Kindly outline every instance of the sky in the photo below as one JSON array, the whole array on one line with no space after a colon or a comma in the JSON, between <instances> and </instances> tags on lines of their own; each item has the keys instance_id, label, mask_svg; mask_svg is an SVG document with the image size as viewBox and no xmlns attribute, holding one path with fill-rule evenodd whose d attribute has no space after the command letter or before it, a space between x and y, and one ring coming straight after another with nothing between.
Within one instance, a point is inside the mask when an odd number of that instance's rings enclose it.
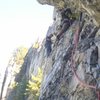
<instances>
[{"instance_id":1,"label":"sky","mask_svg":"<svg viewBox=\"0 0 100 100\"><path fill-rule=\"evenodd\" d=\"M33 43L39 36L40 39L44 38L48 28L52 23L53 13L53 8L52 6L44 5L39 4L36 0L0 0L0 70L5 69L3 68L7 66L9 59L9 58L14 49L20 46L23 46L30 47Z\"/></svg>"}]
</instances>

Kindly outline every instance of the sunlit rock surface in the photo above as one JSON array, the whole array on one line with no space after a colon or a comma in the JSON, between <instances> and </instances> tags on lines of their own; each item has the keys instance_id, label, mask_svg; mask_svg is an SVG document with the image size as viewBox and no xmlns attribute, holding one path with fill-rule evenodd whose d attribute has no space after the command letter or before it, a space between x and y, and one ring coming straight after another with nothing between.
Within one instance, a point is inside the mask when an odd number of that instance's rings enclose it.
<instances>
[{"instance_id":1,"label":"sunlit rock surface","mask_svg":"<svg viewBox=\"0 0 100 100\"><path fill-rule=\"evenodd\" d=\"M86 12L93 18L95 18L97 24L100 24L100 0L37 0L38 2L42 4L46 4L51 5L57 7L61 6L64 2L65 5L67 5L67 7L71 7L73 9L77 8L75 9L80 10Z\"/></svg>"}]
</instances>

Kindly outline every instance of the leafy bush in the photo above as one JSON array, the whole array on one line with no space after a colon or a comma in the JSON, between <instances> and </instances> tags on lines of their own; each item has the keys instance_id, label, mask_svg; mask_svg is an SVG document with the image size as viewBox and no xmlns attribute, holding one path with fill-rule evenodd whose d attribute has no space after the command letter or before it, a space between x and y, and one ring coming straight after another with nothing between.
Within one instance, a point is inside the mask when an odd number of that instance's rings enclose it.
<instances>
[{"instance_id":1,"label":"leafy bush","mask_svg":"<svg viewBox=\"0 0 100 100\"><path fill-rule=\"evenodd\" d=\"M28 49L24 47L21 47L16 50L17 51L15 55L16 57L15 56L15 61L17 65L22 65L24 61L24 59L28 50Z\"/></svg>"},{"instance_id":2,"label":"leafy bush","mask_svg":"<svg viewBox=\"0 0 100 100\"><path fill-rule=\"evenodd\" d=\"M36 76L32 75L31 77L31 81L30 79L27 85L26 94L29 95L33 95L34 99L34 100L38 100L40 92L40 87L42 79L42 68L41 70L39 67L38 72Z\"/></svg>"}]
</instances>

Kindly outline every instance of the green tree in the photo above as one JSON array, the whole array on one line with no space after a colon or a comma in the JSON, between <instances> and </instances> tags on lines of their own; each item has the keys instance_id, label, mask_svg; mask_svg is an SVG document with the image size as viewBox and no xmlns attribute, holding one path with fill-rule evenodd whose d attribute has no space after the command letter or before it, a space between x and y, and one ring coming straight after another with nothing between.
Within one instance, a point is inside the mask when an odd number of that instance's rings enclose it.
<instances>
[{"instance_id":1,"label":"green tree","mask_svg":"<svg viewBox=\"0 0 100 100\"><path fill-rule=\"evenodd\" d=\"M28 49L24 47L19 47L21 48L18 48L16 53L15 60L16 64L18 65L22 65L24 61L24 57L25 57L28 50Z\"/></svg>"},{"instance_id":2,"label":"green tree","mask_svg":"<svg viewBox=\"0 0 100 100\"><path fill-rule=\"evenodd\" d=\"M32 75L31 77L31 81L30 79L27 85L26 94L27 95L33 95L34 100L38 100L40 92L40 87L42 79L42 74L43 76L42 69L38 68L38 74L36 76Z\"/></svg>"},{"instance_id":3,"label":"green tree","mask_svg":"<svg viewBox=\"0 0 100 100\"><path fill-rule=\"evenodd\" d=\"M25 100L25 93L27 85L27 82L25 78L23 78L21 82L19 82L14 88L15 93L16 92L14 96L14 100Z\"/></svg>"}]
</instances>

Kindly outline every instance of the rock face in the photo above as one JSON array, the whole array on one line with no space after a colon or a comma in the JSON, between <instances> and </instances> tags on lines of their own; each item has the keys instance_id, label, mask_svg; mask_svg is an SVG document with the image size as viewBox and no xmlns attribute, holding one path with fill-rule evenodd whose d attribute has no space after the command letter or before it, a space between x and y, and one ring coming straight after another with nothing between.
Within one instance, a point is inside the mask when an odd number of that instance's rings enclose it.
<instances>
[{"instance_id":1,"label":"rock face","mask_svg":"<svg viewBox=\"0 0 100 100\"><path fill-rule=\"evenodd\" d=\"M72 60L72 56L71 56L73 48L74 48L70 40L72 40L71 33L72 28L70 28L64 35L64 36L59 42L59 44L54 47L50 58L49 57L48 62L52 59L52 64L49 63L45 66L45 71L46 73L43 84L42 83L41 91L40 100L97 100L97 97L95 89L92 89L87 86L81 85L79 80L77 78L73 72L72 63L71 58ZM98 84L100 85L99 78L100 76L99 69L100 71L99 58L100 60L99 55L100 52L99 47L99 42L98 40L97 42L95 37L91 38L86 37L84 40L80 39L78 48L75 52L73 56L73 58L75 61L75 65L74 65L76 73L81 80L87 84L89 84L93 85ZM82 32L80 33L82 34L84 33L85 25L84 28Z\"/></svg>"},{"instance_id":2,"label":"rock face","mask_svg":"<svg viewBox=\"0 0 100 100\"><path fill-rule=\"evenodd\" d=\"M38 67L41 67L43 70L43 77L41 85L40 94L39 100L99 100L98 97L97 92L99 91L100 87L100 26L99 28L100 21L100 17L99 19L100 13L100 5L99 0L63 0L63 2L60 0L37 0L42 4L48 4L54 6L54 13L53 17L54 21L52 27L53 25L54 34L55 34L53 38L52 39L52 51L49 57L47 59L46 55L45 44L45 38L41 46L41 48L37 48L31 47L28 52L24 60L20 73L16 78L16 79L19 83L24 77L27 81L31 78L31 74L36 75L37 73ZM67 5L65 6L70 7L73 12L77 12L79 11L78 7L80 4L80 10L83 12L83 16L82 21L75 20L74 22L69 28L62 36L60 40L56 40L56 36L60 31L61 30L59 26L61 23L61 16L58 10L58 8L62 6L63 5ZM16 93L16 91L14 92L9 92L8 90L8 94L7 97L11 96L10 99L7 98L6 100L15 100L15 98L11 93ZM19 100L32 100L34 99L31 94L29 97L24 97Z\"/></svg>"},{"instance_id":3,"label":"rock face","mask_svg":"<svg viewBox=\"0 0 100 100\"><path fill-rule=\"evenodd\" d=\"M51 5L57 7L64 5L64 4L68 7L72 8L73 9L77 8L79 10L87 12L92 18L95 18L97 25L100 24L100 16L99 18L100 14L100 0L37 0L38 2L42 4L46 4Z\"/></svg>"},{"instance_id":4,"label":"rock face","mask_svg":"<svg viewBox=\"0 0 100 100\"><path fill-rule=\"evenodd\" d=\"M100 36L97 35L100 34L100 29L98 28L92 23L88 21L89 22L85 22L81 32L80 32L78 45L76 51L74 48L74 43L73 45L75 31L72 31L74 27L77 31L77 23L75 23L70 27L68 31L64 33L64 35L58 43L58 44L55 43L50 57L47 60L45 67L44 73L44 78L41 89L40 100L97 100L97 95L95 89L90 88L89 86L83 84L94 85L92 86L98 85L98 86L100 85L100 81L99 80L100 74L99 69L100 71L100 66L99 62L100 52L99 48L100 48L99 44L100 40ZM87 32L87 27L90 30L88 31ZM73 55L72 57L72 52L74 52ZM73 59L74 62L70 61ZM76 73L78 75L75 75L75 71ZM74 66L74 69L71 67Z\"/></svg>"},{"instance_id":5,"label":"rock face","mask_svg":"<svg viewBox=\"0 0 100 100\"><path fill-rule=\"evenodd\" d=\"M99 2L100 2L99 0L93 1L88 0L82 1L84 0L79 0L80 6L83 11L84 15L85 22L82 26L78 36L79 39L77 44L76 45L74 41L76 41L74 33L75 34L76 33L78 25L78 23L77 21L73 23L70 28L66 31L60 41L58 41L54 42L52 49L52 52L49 58L48 57L45 63L44 76L43 81L41 87L41 91L39 100L97 100L97 92L95 88L100 86L100 79L99 81L100 74L99 69L100 71L100 65L99 61L100 57L100 49L99 45L100 39L100 27L97 26L100 24L100 18L97 18L96 15L100 14L99 10L97 10L97 8L93 7L91 7ZM56 18L56 22L55 20L53 24L55 24L56 28L59 25L60 21L59 22L60 17L59 12L56 12L60 5L61 1L62 0L37 0L42 4L47 4L51 5L55 7L54 14L54 18ZM77 5L78 7L78 2L74 0L64 0L64 3L73 10ZM88 18L85 17L85 14L87 14ZM55 32L59 34L59 30ZM92 22L91 23L91 18L94 21ZM76 13L78 10L79 9L76 9ZM75 47L77 45L77 50ZM99 4L96 6L100 6ZM70 5L74 4L73 5L73 6Z\"/></svg>"}]
</instances>

